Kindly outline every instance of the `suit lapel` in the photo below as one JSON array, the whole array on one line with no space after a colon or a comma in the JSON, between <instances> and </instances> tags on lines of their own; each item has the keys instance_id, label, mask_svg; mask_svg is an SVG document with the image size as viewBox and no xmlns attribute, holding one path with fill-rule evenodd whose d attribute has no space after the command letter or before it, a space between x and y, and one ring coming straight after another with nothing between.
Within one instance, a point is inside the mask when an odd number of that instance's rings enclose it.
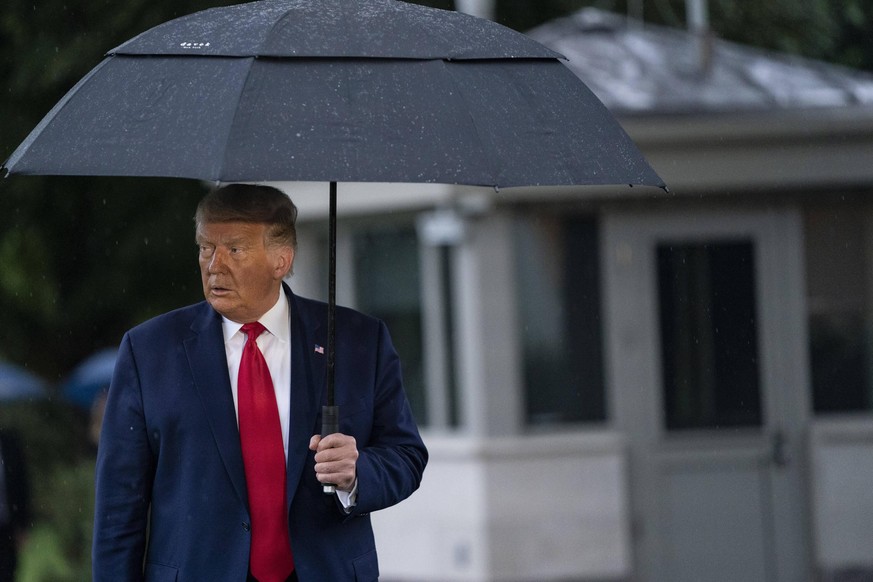
<instances>
[{"instance_id":1,"label":"suit lapel","mask_svg":"<svg viewBox=\"0 0 873 582\"><path fill-rule=\"evenodd\" d=\"M289 506L296 490L309 454L308 445L311 436L321 431L316 422L322 397L325 369L326 337L316 311L310 303L299 299L285 286L290 304L291 330L291 397L287 476L287 489ZM325 349L317 351L317 345Z\"/></svg>"},{"instance_id":2,"label":"suit lapel","mask_svg":"<svg viewBox=\"0 0 873 582\"><path fill-rule=\"evenodd\" d=\"M244 469L234 404L226 363L224 341L220 315L205 303L201 313L191 326L194 334L183 342L185 347L196 390L203 406L222 460L235 489L242 502L247 506L247 496Z\"/></svg>"},{"instance_id":3,"label":"suit lapel","mask_svg":"<svg viewBox=\"0 0 873 582\"><path fill-rule=\"evenodd\" d=\"M287 474L287 494L289 506L298 485L309 454L308 445L311 436L321 430L316 424L323 397L326 359L324 352L315 350L320 345L326 351L326 328L321 321L327 313L306 300L300 300L284 285L289 302L291 323L291 388ZM191 369L195 387L205 412L221 457L229 477L241 501L248 507L244 467L231 388L224 357L225 351L220 316L205 303L202 312L191 326L194 334L183 342Z\"/></svg>"}]
</instances>

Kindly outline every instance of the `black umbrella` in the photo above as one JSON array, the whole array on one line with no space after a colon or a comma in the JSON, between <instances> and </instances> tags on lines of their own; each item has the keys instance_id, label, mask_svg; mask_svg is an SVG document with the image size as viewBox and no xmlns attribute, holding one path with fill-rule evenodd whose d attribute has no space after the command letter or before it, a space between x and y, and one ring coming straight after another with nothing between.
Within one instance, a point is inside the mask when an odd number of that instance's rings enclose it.
<instances>
[{"instance_id":1,"label":"black umbrella","mask_svg":"<svg viewBox=\"0 0 873 582\"><path fill-rule=\"evenodd\" d=\"M394 0L263 0L246 4L204 11L158 25L115 49L58 103L4 165L8 171L20 174L95 175L186 177L218 181L278 180L460 183L501 187L566 184L603 184L664 185L608 111L559 59L559 55L523 35L492 22L460 13L433 9Z\"/></svg>"},{"instance_id":2,"label":"black umbrella","mask_svg":"<svg viewBox=\"0 0 873 582\"><path fill-rule=\"evenodd\" d=\"M605 107L561 61L561 56L521 34L487 20L393 0L262 0L236 6L210 9L156 26L113 50L57 104L3 165L9 173L26 174L145 176L183 177L217 181L323 181L331 183L328 391L329 404L333 405L333 329L336 185L337 181L441 183L500 187L550 185L665 185Z\"/></svg>"}]
</instances>

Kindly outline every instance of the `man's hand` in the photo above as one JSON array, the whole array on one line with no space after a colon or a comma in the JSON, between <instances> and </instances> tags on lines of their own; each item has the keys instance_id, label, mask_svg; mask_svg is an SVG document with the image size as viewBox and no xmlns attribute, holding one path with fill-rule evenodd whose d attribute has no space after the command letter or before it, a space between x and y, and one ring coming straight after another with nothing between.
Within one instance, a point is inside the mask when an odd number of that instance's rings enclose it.
<instances>
[{"instance_id":1,"label":"man's hand","mask_svg":"<svg viewBox=\"0 0 873 582\"><path fill-rule=\"evenodd\" d=\"M339 433L335 433L324 437L313 435L310 440L309 449L316 452L315 457L315 470L318 481L322 483L334 484L339 491L351 491L356 479L356 462L359 455L354 437Z\"/></svg>"}]
</instances>

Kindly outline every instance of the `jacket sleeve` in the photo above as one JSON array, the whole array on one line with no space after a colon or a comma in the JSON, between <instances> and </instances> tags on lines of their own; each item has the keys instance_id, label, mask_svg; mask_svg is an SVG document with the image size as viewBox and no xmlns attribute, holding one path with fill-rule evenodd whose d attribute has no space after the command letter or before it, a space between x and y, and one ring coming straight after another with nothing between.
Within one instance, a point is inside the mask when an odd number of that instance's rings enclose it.
<instances>
[{"instance_id":1,"label":"jacket sleeve","mask_svg":"<svg viewBox=\"0 0 873 582\"><path fill-rule=\"evenodd\" d=\"M123 580L134 581L143 580L143 564L148 516L155 465L153 453L150 447L143 409L140 381L129 335L125 335L119 348L118 357L108 395L100 437L96 472L95 511L92 557L94 582Z\"/></svg>"},{"instance_id":2,"label":"jacket sleeve","mask_svg":"<svg viewBox=\"0 0 873 582\"><path fill-rule=\"evenodd\" d=\"M378 328L374 398L373 425L369 440L360 447L357 467L358 485L357 503L350 514L357 515L385 508L398 503L413 493L419 486L428 457L403 388L399 357L392 343L386 325L380 321Z\"/></svg>"}]
</instances>

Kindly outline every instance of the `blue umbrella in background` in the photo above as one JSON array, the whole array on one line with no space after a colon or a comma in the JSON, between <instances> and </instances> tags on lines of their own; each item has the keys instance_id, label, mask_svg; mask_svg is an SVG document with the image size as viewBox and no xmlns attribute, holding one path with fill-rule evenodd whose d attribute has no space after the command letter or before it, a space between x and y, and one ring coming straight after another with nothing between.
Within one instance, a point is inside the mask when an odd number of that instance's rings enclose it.
<instances>
[{"instance_id":1,"label":"blue umbrella in background","mask_svg":"<svg viewBox=\"0 0 873 582\"><path fill-rule=\"evenodd\" d=\"M61 388L61 393L65 399L78 406L85 409L90 409L96 397L108 388L112 376L117 355L117 348L106 348L96 352L81 362L72 372Z\"/></svg>"},{"instance_id":2,"label":"blue umbrella in background","mask_svg":"<svg viewBox=\"0 0 873 582\"><path fill-rule=\"evenodd\" d=\"M0 362L0 402L5 402L14 400L33 399L40 399L46 397L46 385L45 381L23 368L19 366L5 362Z\"/></svg>"}]
</instances>

